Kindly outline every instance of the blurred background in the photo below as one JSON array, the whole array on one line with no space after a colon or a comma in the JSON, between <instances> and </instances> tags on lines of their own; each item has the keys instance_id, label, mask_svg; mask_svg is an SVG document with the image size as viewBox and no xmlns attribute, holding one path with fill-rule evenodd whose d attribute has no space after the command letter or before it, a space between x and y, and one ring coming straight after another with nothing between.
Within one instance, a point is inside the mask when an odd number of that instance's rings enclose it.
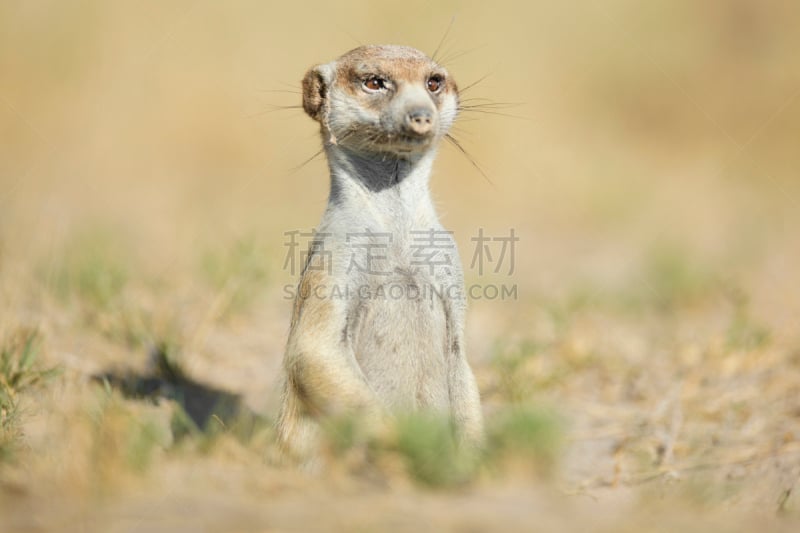
<instances>
[{"instance_id":1,"label":"blurred background","mask_svg":"<svg viewBox=\"0 0 800 533\"><path fill-rule=\"evenodd\" d=\"M100 226L147 267L179 269L199 249L251 234L277 249L264 257L272 270L281 270L283 231L312 227L324 206L328 184L322 156L296 169L319 149L316 124L297 109L276 108L299 103L298 81L310 65L329 60L362 43L384 42L408 44L432 53L446 35L439 54L463 87L480 80L468 96L515 106L495 110L512 116L465 112L455 134L490 179L494 187L453 148L445 145L432 183L445 220L461 240L464 255L478 226L496 233L514 226L522 236L519 283L544 290L585 277L625 284L641 255L662 244L684 249L698 260L723 265L734 256L749 255L752 269L780 259L764 251L770 240L789 234L797 200L797 135L800 70L796 61L798 12L793 3L741 1L707 3L657 2L645 6L624 2L555 7L546 3L483 5L477 3L323 4L294 9L289 4L194 2L35 4L11 1L2 3L2 229L6 260L50 253L77 231Z\"/></svg>"},{"instance_id":2,"label":"blurred background","mask_svg":"<svg viewBox=\"0 0 800 533\"><path fill-rule=\"evenodd\" d=\"M451 145L442 145L431 185L444 224L456 233L463 261L469 264L479 229L498 237L513 228L519 238L513 274L466 271L469 283L517 286L517 299L473 300L468 321L469 352L489 413L513 403L558 406L569 430L559 470L572 488L615 488L651 470L663 475L710 453L725 464L799 441L797 396L800 359L800 248L796 230L800 225L800 3L775 0L608 2L278 2L190 0L131 2L0 1L0 328L8 336L36 329L44 363L65 369L22 428L29 447L42 462L38 471L93 483L92 431L74 429L86 406L86 379L110 368L145 371L152 350L175 357L192 378L239 395L252 410L270 417L276 403L275 386L291 305L283 293L297 275L285 269L287 231L310 231L320 218L328 195L327 166L319 151L318 126L299 108L299 82L307 69L367 42L411 45L440 58L473 102L490 105L463 113L453 133L485 175ZM732 492L778 502L798 465L791 465L741 476L741 484L766 478L764 490ZM49 447L56 434L80 449L67 462ZM15 470L19 487L37 484ZM730 487L713 493L729 502Z\"/></svg>"}]
</instances>

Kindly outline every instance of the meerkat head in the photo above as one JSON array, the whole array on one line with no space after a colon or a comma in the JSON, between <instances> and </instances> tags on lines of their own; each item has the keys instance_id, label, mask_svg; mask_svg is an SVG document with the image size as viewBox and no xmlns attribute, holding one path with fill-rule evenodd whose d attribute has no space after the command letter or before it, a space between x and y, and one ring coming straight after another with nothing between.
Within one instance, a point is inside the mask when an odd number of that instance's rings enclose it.
<instances>
[{"instance_id":1,"label":"meerkat head","mask_svg":"<svg viewBox=\"0 0 800 533\"><path fill-rule=\"evenodd\" d=\"M458 88L446 70L420 51L410 47L391 45L370 45L354 49L332 62L314 67L308 71L303 80L303 106L308 115L320 122L323 133L329 142L361 152L391 153L400 156L427 151L445 135L455 120L458 108Z\"/></svg>"}]
</instances>

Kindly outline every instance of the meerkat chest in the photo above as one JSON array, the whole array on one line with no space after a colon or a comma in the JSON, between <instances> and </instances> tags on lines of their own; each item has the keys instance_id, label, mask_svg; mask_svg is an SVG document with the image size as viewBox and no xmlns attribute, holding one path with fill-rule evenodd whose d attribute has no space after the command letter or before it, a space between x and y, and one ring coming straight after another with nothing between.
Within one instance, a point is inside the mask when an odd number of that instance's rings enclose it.
<instances>
[{"instance_id":1,"label":"meerkat chest","mask_svg":"<svg viewBox=\"0 0 800 533\"><path fill-rule=\"evenodd\" d=\"M429 224L402 228L374 225L362 232L350 233L347 240L349 257L346 271L352 299L348 316L348 337L357 360L373 390L389 409L447 409L449 402L447 380L448 312L448 287L458 260L452 235L437 225Z\"/></svg>"},{"instance_id":2,"label":"meerkat chest","mask_svg":"<svg viewBox=\"0 0 800 533\"><path fill-rule=\"evenodd\" d=\"M422 288L428 285L445 284L461 270L456 245L451 233L437 225L420 226L406 228L376 227L359 232L349 232L346 237L348 258L346 269L349 278L368 283L371 288L377 289L387 284L416 286Z\"/></svg>"},{"instance_id":3,"label":"meerkat chest","mask_svg":"<svg viewBox=\"0 0 800 533\"><path fill-rule=\"evenodd\" d=\"M386 279L384 283L375 283L358 301L352 312L351 341L355 356L370 385L387 408L399 410L418 409L447 409L449 405L447 378L448 317L446 304L440 293L431 284L423 283L408 273L401 272Z\"/></svg>"}]
</instances>

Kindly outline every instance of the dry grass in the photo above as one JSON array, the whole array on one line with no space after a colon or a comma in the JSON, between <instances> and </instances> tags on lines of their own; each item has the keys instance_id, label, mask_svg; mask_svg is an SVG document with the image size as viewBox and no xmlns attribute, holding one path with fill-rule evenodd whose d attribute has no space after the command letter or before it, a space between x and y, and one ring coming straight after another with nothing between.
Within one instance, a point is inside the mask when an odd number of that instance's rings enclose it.
<instances>
[{"instance_id":1,"label":"dry grass","mask_svg":"<svg viewBox=\"0 0 800 533\"><path fill-rule=\"evenodd\" d=\"M797 136L800 125L799 9L787 2L604 2L573 6L521 3L482 5L347 2L348 7L184 1L146 3L4 2L0 10L0 340L0 529L13 531L473 530L795 530L800 520L800 297L794 283L800 264L795 227L800 227ZM315 477L275 465L271 421L276 405L276 380L291 307L284 290L296 277L285 268L285 231L312 229L328 195L324 163L318 159L295 169L319 149L314 124L296 110L274 110L298 102L297 83L306 68L356 45L354 41L399 42L435 50L453 14L458 16L441 53L463 87L489 74L468 96L521 104L491 113L465 113L455 134L495 185L490 185L457 150L444 146L432 184L447 226L454 230L467 268L479 227L497 237L513 227L519 236L514 273L467 270L468 283L517 285L517 300L471 300L467 329L468 352L482 390L490 437L484 456L467 456L453 446L445 422L421 416L399 421L393 439L367 442L351 420L330 427L330 469Z\"/></svg>"}]
</instances>

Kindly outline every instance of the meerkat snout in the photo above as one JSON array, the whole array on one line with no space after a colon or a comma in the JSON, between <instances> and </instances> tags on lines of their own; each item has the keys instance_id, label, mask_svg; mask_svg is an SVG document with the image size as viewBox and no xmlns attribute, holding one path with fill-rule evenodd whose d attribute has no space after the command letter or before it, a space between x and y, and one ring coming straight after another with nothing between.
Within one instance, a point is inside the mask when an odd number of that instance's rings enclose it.
<instances>
[{"instance_id":1,"label":"meerkat snout","mask_svg":"<svg viewBox=\"0 0 800 533\"><path fill-rule=\"evenodd\" d=\"M432 131L433 127L433 115L432 111L426 108L414 108L406 113L405 120L405 126L411 132L418 135L426 135Z\"/></svg>"}]
</instances>

